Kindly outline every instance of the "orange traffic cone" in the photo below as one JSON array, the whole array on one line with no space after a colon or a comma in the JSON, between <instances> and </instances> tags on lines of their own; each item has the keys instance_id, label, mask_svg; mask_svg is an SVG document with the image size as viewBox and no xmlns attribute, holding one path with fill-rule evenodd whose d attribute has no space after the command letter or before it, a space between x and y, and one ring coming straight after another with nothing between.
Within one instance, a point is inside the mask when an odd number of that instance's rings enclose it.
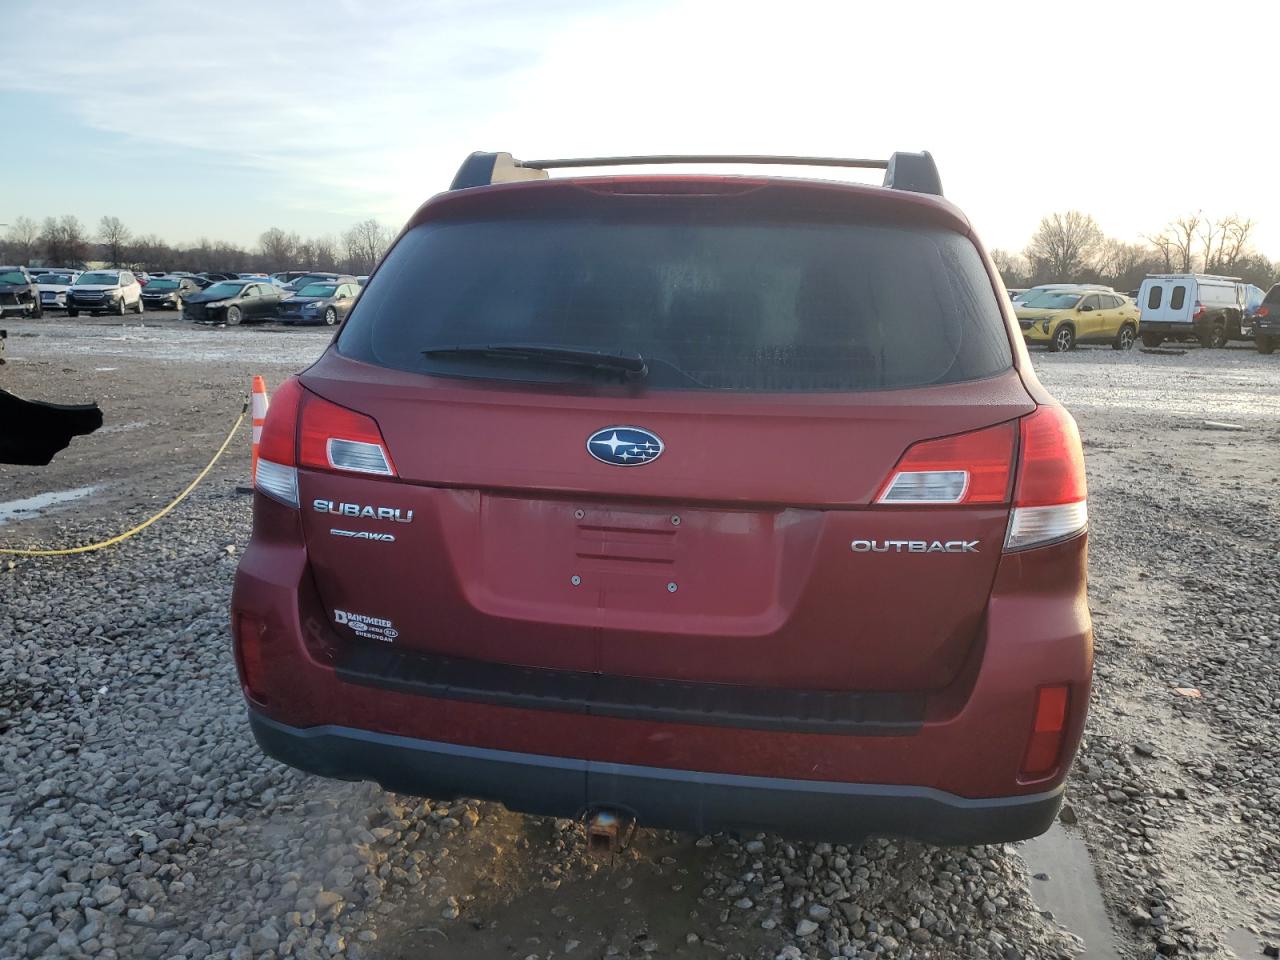
<instances>
[{"instance_id":1,"label":"orange traffic cone","mask_svg":"<svg viewBox=\"0 0 1280 960\"><path fill-rule=\"evenodd\" d=\"M264 421L268 410L269 401L264 378L259 375L254 375L252 383L251 403L252 417L252 445L251 482L256 484L256 476L259 459L259 450Z\"/></svg>"}]
</instances>

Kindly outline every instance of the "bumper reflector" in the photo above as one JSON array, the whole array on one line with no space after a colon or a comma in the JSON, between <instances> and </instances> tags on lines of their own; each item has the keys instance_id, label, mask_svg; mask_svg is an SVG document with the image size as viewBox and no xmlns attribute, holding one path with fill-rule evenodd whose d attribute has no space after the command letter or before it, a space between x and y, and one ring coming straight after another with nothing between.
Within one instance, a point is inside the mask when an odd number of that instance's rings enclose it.
<instances>
[{"instance_id":1,"label":"bumper reflector","mask_svg":"<svg viewBox=\"0 0 1280 960\"><path fill-rule=\"evenodd\" d=\"M1022 779L1038 779L1050 775L1057 768L1066 727L1067 709L1069 701L1069 688L1064 685L1040 687L1037 691L1035 712L1031 735L1021 767Z\"/></svg>"},{"instance_id":2,"label":"bumper reflector","mask_svg":"<svg viewBox=\"0 0 1280 960\"><path fill-rule=\"evenodd\" d=\"M265 633L265 624L256 617L242 613L236 613L233 617L233 637L235 657L245 694L250 699L260 704L268 704L268 697L263 691L265 677L263 669L263 641Z\"/></svg>"}]
</instances>

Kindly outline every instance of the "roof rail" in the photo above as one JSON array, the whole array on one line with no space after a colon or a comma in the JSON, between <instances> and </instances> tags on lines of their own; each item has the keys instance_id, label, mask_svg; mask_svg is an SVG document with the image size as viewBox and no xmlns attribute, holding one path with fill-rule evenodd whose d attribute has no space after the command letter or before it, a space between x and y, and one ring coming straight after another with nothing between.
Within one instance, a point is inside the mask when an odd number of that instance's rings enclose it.
<instances>
[{"instance_id":1,"label":"roof rail","mask_svg":"<svg viewBox=\"0 0 1280 960\"><path fill-rule=\"evenodd\" d=\"M939 174L931 154L925 151L920 153L896 152L887 160L803 156L674 154L666 155L557 159L522 161L507 153L475 152L468 156L457 172L450 189L460 189L503 183L547 178L549 169L613 166L689 164L744 164L885 169L883 185L890 188L942 196Z\"/></svg>"},{"instance_id":2,"label":"roof rail","mask_svg":"<svg viewBox=\"0 0 1280 960\"><path fill-rule=\"evenodd\" d=\"M1231 276L1207 274L1191 272L1184 273L1147 274L1148 278L1159 279L1181 279L1194 278L1200 280L1214 280L1236 282L1243 282L1242 278Z\"/></svg>"}]
</instances>

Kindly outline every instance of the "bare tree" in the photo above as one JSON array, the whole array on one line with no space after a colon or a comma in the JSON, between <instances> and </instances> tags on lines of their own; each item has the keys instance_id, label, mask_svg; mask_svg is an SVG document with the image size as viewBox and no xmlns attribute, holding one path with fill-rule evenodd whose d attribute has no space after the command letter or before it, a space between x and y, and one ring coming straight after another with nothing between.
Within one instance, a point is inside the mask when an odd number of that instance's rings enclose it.
<instances>
[{"instance_id":1,"label":"bare tree","mask_svg":"<svg viewBox=\"0 0 1280 960\"><path fill-rule=\"evenodd\" d=\"M137 265L144 269L159 269L168 268L173 252L169 246L155 234L149 234L135 239L133 244L132 255Z\"/></svg>"},{"instance_id":2,"label":"bare tree","mask_svg":"<svg viewBox=\"0 0 1280 960\"><path fill-rule=\"evenodd\" d=\"M47 259L58 266L74 266L84 262L88 253L89 240L83 226L75 216L65 215L60 218L48 217L44 220L38 241L43 246Z\"/></svg>"},{"instance_id":3,"label":"bare tree","mask_svg":"<svg viewBox=\"0 0 1280 960\"><path fill-rule=\"evenodd\" d=\"M1274 263L1266 256L1255 251L1245 251L1230 269L1232 274L1239 277L1245 282L1254 284L1266 290L1280 281L1280 263Z\"/></svg>"},{"instance_id":4,"label":"bare tree","mask_svg":"<svg viewBox=\"0 0 1280 960\"><path fill-rule=\"evenodd\" d=\"M1248 249L1248 242L1255 222L1242 219L1237 215L1232 214L1212 223L1207 220L1202 224L1200 231L1204 269L1211 273L1231 273Z\"/></svg>"},{"instance_id":5,"label":"bare tree","mask_svg":"<svg viewBox=\"0 0 1280 960\"><path fill-rule=\"evenodd\" d=\"M40 245L40 228L34 219L26 216L18 216L10 226L6 234L6 239L9 250L9 256L22 265L29 265Z\"/></svg>"},{"instance_id":6,"label":"bare tree","mask_svg":"<svg viewBox=\"0 0 1280 960\"><path fill-rule=\"evenodd\" d=\"M364 275L370 274L389 246L392 239L391 231L380 224L374 219L370 218L355 225L343 235L348 268L353 274Z\"/></svg>"},{"instance_id":7,"label":"bare tree","mask_svg":"<svg viewBox=\"0 0 1280 960\"><path fill-rule=\"evenodd\" d=\"M262 254L267 263L268 268L276 270L283 270L293 267L297 261L297 253L298 239L296 235L290 235L276 227L271 227L260 236L259 241Z\"/></svg>"},{"instance_id":8,"label":"bare tree","mask_svg":"<svg viewBox=\"0 0 1280 960\"><path fill-rule=\"evenodd\" d=\"M117 216L103 216L100 221L98 240L106 249L112 267L118 267L123 265L126 258L127 246L132 237L131 232Z\"/></svg>"},{"instance_id":9,"label":"bare tree","mask_svg":"<svg viewBox=\"0 0 1280 960\"><path fill-rule=\"evenodd\" d=\"M316 257L314 247L310 239L300 241L296 246L294 261L300 269L314 270L319 268L316 265Z\"/></svg>"},{"instance_id":10,"label":"bare tree","mask_svg":"<svg viewBox=\"0 0 1280 960\"><path fill-rule=\"evenodd\" d=\"M1039 266L1054 280L1072 280L1092 261L1104 236L1092 216L1076 211L1070 211L1064 214L1056 213L1042 219L1026 251L1027 258Z\"/></svg>"},{"instance_id":11,"label":"bare tree","mask_svg":"<svg viewBox=\"0 0 1280 960\"><path fill-rule=\"evenodd\" d=\"M1099 246L1093 266L1098 278L1119 289L1135 288L1147 274L1159 269L1163 255L1159 250L1140 244L1133 244L1107 237Z\"/></svg>"},{"instance_id":12,"label":"bare tree","mask_svg":"<svg viewBox=\"0 0 1280 960\"><path fill-rule=\"evenodd\" d=\"M1177 254L1176 242L1167 229L1156 235L1144 235L1143 239L1150 243L1162 264L1163 273L1171 273L1174 269L1174 265Z\"/></svg>"},{"instance_id":13,"label":"bare tree","mask_svg":"<svg viewBox=\"0 0 1280 960\"><path fill-rule=\"evenodd\" d=\"M1001 249L993 249L990 254L1006 286L1014 287L1025 286L1029 282L1030 266L1024 256Z\"/></svg>"},{"instance_id":14,"label":"bare tree","mask_svg":"<svg viewBox=\"0 0 1280 960\"><path fill-rule=\"evenodd\" d=\"M336 270L338 264L337 245L333 238L329 236L323 236L310 240L314 254L314 269L329 272Z\"/></svg>"}]
</instances>

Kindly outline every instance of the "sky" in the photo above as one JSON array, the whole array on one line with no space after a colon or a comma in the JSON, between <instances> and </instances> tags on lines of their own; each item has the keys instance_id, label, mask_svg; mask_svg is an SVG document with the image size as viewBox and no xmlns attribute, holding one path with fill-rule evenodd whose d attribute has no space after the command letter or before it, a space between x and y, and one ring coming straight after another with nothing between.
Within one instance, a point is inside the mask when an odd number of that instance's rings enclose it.
<instances>
[{"instance_id":1,"label":"sky","mask_svg":"<svg viewBox=\"0 0 1280 960\"><path fill-rule=\"evenodd\" d=\"M463 158L472 150L504 150L524 158L659 153L754 153L886 157L895 150L931 150L948 196L967 213L988 246L1020 250L1044 214L1074 209L1092 213L1107 234L1134 241L1183 213L1238 214L1256 220L1255 245L1280 259L1280 190L1275 189L1277 93L1269 57L1240 55L1280 27L1278 4L1091 1L1050 3L656 0L221 0L217 5L179 0L4 0L5 31L24 23L27 43L8 43L0 79L0 114L8 119L0 146L0 222L72 213L93 227L103 215L119 216L132 230L180 243L206 237L250 245L271 225L306 235L336 235L370 215L398 229L421 201L446 187ZM869 181L874 172L814 173ZM1216 68L1214 51L1231 51Z\"/></svg>"}]
</instances>

